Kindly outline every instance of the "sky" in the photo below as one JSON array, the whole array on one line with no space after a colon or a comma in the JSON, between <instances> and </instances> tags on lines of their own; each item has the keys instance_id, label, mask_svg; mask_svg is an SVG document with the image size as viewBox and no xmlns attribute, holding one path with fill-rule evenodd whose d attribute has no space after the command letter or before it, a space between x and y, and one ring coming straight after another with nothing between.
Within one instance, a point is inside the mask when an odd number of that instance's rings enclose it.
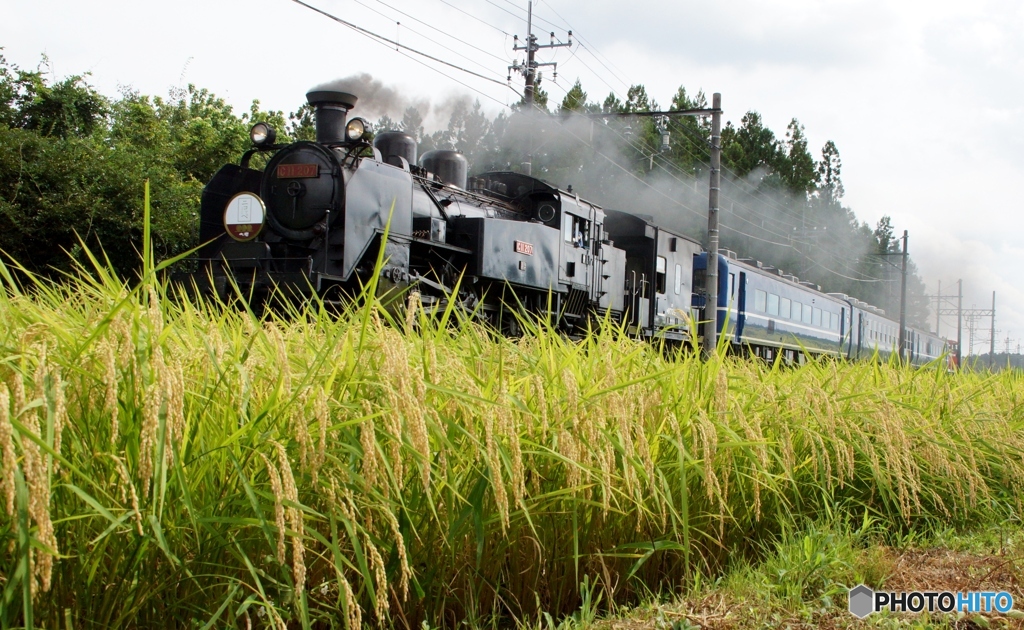
<instances>
[{"instance_id":1,"label":"sky","mask_svg":"<svg viewBox=\"0 0 1024 630\"><path fill-rule=\"evenodd\" d=\"M909 230L909 250L930 293L954 294L957 279L963 279L965 308L989 308L996 291L997 351L1024 345L1024 219L1017 191L1024 164L1024 4L1018 1L828 0L725 0L714 2L540 0L534 3L534 33L547 44L551 30L562 43L573 30L573 46L541 51L538 60L557 62L557 80L546 67L543 86L556 104L578 77L593 102L615 92L623 101L629 85L641 83L659 104L667 106L678 87L721 93L725 118L738 124L744 113L756 109L779 137L793 117L805 126L815 158L827 139L835 142L841 154L845 204L871 226L888 214L898 235ZM313 85L365 72L412 104L431 106L428 125L440 126L446 103L469 96L493 116L517 100L523 79L514 75L507 86L508 66L523 55L512 50L515 36L526 37L527 0L304 0L327 13L483 77L377 42L292 0L90 0L0 0L0 48L9 63L35 69L45 53L53 79L88 72L90 83L109 97L126 88L157 96L192 83L225 98L240 114L257 98L264 109L295 111ZM974 346L975 353L988 350L988 322L982 322ZM955 318L944 317L942 334L955 338ZM355 112L372 120L381 114L358 106Z\"/></svg>"}]
</instances>

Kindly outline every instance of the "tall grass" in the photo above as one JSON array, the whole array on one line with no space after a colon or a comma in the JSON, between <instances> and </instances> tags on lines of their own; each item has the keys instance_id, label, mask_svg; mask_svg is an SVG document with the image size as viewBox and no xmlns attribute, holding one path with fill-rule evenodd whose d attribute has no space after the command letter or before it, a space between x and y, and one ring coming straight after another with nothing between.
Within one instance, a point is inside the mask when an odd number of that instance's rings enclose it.
<instances>
[{"instance_id":1,"label":"tall grass","mask_svg":"<svg viewBox=\"0 0 1024 630\"><path fill-rule=\"evenodd\" d=\"M429 320L415 307L399 322L373 302L336 312L317 302L258 317L244 310L177 298L151 271L138 286L123 285L100 266L53 285L31 277L22 287L2 268L0 351L0 623L4 627L71 623L75 627L355 627L363 623L413 627L567 614L585 602L621 602L717 573L731 553L747 553L794 518L844 511L867 515L883 526L910 529L927 520L965 521L1019 508L1024 472L1021 403L1024 387L1018 374L948 374L943 369L819 360L795 369L736 360L720 352L706 361L689 355L670 356L608 327L576 343L539 325L521 339L500 338L452 313Z\"/></svg>"}]
</instances>

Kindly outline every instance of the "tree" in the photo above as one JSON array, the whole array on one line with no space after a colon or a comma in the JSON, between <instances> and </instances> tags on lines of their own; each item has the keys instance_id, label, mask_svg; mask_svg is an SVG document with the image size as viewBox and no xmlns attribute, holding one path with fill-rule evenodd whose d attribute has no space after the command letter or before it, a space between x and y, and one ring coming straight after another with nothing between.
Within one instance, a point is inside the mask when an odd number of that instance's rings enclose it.
<instances>
[{"instance_id":1,"label":"tree","mask_svg":"<svg viewBox=\"0 0 1024 630\"><path fill-rule=\"evenodd\" d=\"M624 109L622 101L616 97L614 93L610 93L603 102L601 111L604 113L616 113L624 111Z\"/></svg>"},{"instance_id":2,"label":"tree","mask_svg":"<svg viewBox=\"0 0 1024 630\"><path fill-rule=\"evenodd\" d=\"M32 130L44 135L65 138L72 136L84 137L90 135L103 126L109 110L109 102L85 81L85 75L74 75L66 78L54 85L48 85L41 71L24 71L15 66L8 68L5 59L0 55L0 118L8 127ZM43 64L49 63L44 55Z\"/></svg>"},{"instance_id":3,"label":"tree","mask_svg":"<svg viewBox=\"0 0 1024 630\"><path fill-rule=\"evenodd\" d=\"M288 135L297 141L314 141L316 136L315 131L314 109L307 103L303 103L296 111L289 114Z\"/></svg>"},{"instance_id":4,"label":"tree","mask_svg":"<svg viewBox=\"0 0 1024 630\"><path fill-rule=\"evenodd\" d=\"M895 253L900 251L898 241L894 236L894 230L891 224L891 219L888 215L884 215L879 221L873 233L876 243L877 254L882 254Z\"/></svg>"},{"instance_id":5,"label":"tree","mask_svg":"<svg viewBox=\"0 0 1024 630\"><path fill-rule=\"evenodd\" d=\"M566 94L558 109L558 113L578 112L586 110L587 104L587 94L583 89L580 80L577 78L576 82Z\"/></svg>"},{"instance_id":6,"label":"tree","mask_svg":"<svg viewBox=\"0 0 1024 630\"><path fill-rule=\"evenodd\" d=\"M695 175L700 171L708 168L710 163L710 125L708 120L693 116L675 116L669 118L669 128L671 139L668 157L672 162L689 173ZM691 98L684 87L680 86L672 99L669 111L675 111L707 108L706 95L701 91Z\"/></svg>"},{"instance_id":7,"label":"tree","mask_svg":"<svg viewBox=\"0 0 1024 630\"><path fill-rule=\"evenodd\" d=\"M822 202L826 205L837 205L844 194L844 189L840 178L841 168L841 161L838 149L831 139L823 147L821 160L818 164L815 182Z\"/></svg>"},{"instance_id":8,"label":"tree","mask_svg":"<svg viewBox=\"0 0 1024 630\"><path fill-rule=\"evenodd\" d=\"M622 111L631 113L636 112L648 112L657 107L647 95L645 87L642 84L632 85L628 90L626 102L622 108Z\"/></svg>"},{"instance_id":9,"label":"tree","mask_svg":"<svg viewBox=\"0 0 1024 630\"><path fill-rule=\"evenodd\" d=\"M400 127L403 132L409 135L419 143L425 135L423 124L423 116L415 106L409 106L404 112Z\"/></svg>"},{"instance_id":10,"label":"tree","mask_svg":"<svg viewBox=\"0 0 1024 630\"><path fill-rule=\"evenodd\" d=\"M738 129L727 123L722 135L722 159L725 166L739 176L745 176L759 168L765 168L766 174L775 173L784 154L774 133L764 125L760 114L755 111L748 111L741 120L742 124Z\"/></svg>"},{"instance_id":11,"label":"tree","mask_svg":"<svg viewBox=\"0 0 1024 630\"><path fill-rule=\"evenodd\" d=\"M787 189L793 193L806 196L814 191L816 178L816 166L813 158L808 150L808 143L803 126L794 117L787 127L785 146L785 159L779 160L779 174Z\"/></svg>"}]
</instances>

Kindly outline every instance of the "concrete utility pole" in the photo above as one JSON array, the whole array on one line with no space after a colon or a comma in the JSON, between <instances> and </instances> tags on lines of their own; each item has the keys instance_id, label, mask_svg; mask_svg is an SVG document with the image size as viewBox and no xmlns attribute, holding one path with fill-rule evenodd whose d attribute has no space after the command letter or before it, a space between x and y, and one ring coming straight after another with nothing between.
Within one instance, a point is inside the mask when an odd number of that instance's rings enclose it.
<instances>
[{"instance_id":1,"label":"concrete utility pole","mask_svg":"<svg viewBox=\"0 0 1024 630\"><path fill-rule=\"evenodd\" d=\"M518 35L514 36L514 51L526 50L527 58L525 64L521 65L517 62L508 67L509 72L508 79L510 83L512 71L522 74L525 80L524 103L527 111L532 111L534 107L536 86L539 81L539 74L537 70L541 66L551 66L555 67L554 77L557 78L557 62L540 63L536 61L535 54L539 49L544 48L571 47L572 43L572 30L568 31L568 41L564 43L555 43L555 32L550 33L551 40L549 44L540 45L532 32L532 0L528 4L527 36L525 45L519 45ZM532 148L528 148L526 159L522 164L523 173L530 176L532 172ZM530 141L527 137L528 147Z\"/></svg>"},{"instance_id":2,"label":"concrete utility pole","mask_svg":"<svg viewBox=\"0 0 1024 630\"><path fill-rule=\"evenodd\" d=\"M992 300L991 320L990 343L990 360L989 365L991 370L994 366L995 338L996 334L995 323L995 304L996 296L995 291L993 291Z\"/></svg>"},{"instance_id":3,"label":"concrete utility pole","mask_svg":"<svg viewBox=\"0 0 1024 630\"><path fill-rule=\"evenodd\" d=\"M537 43L537 39L532 32L532 0L528 4L527 36L525 45L518 45L518 35L514 36L514 42L513 51L525 50L527 54L527 62L522 66L516 63L509 67L510 72L509 79L511 81L511 71L516 71L524 75L525 80L524 101L528 109L532 109L535 98L535 91L538 80L538 74L537 69L541 66L553 66L557 69L557 62L538 63L535 59L535 53L542 48L570 47L572 43L572 30L568 31L568 41L564 43L555 43L555 32L550 33L551 40L549 44L541 45ZM555 70L555 75L557 79L557 70Z\"/></svg>"},{"instance_id":4,"label":"concrete utility pole","mask_svg":"<svg viewBox=\"0 0 1024 630\"><path fill-rule=\"evenodd\" d=\"M906 293L908 258L908 231L904 229L903 239L901 287L899 333L899 355L902 360L906 359Z\"/></svg>"},{"instance_id":5,"label":"concrete utility pole","mask_svg":"<svg viewBox=\"0 0 1024 630\"><path fill-rule=\"evenodd\" d=\"M721 93L713 93L712 109L703 108L670 111L642 112L583 113L577 114L593 119L602 119L632 117L654 117L659 120L666 117L681 116L712 116L712 129L710 149L711 168L709 189L708 252L707 266L703 290L706 298L705 313L705 321L711 320L705 326L705 332L702 342L702 348L705 353L710 353L717 345L718 259L719 237L719 220L718 216L721 166ZM668 144L663 137L663 148Z\"/></svg>"},{"instance_id":6,"label":"concrete utility pole","mask_svg":"<svg viewBox=\"0 0 1024 630\"><path fill-rule=\"evenodd\" d=\"M962 351L962 318L963 314L962 301L962 279L958 279L958 286L957 319L957 351L956 353L957 369L961 369Z\"/></svg>"},{"instance_id":7,"label":"concrete utility pole","mask_svg":"<svg viewBox=\"0 0 1024 630\"><path fill-rule=\"evenodd\" d=\"M705 354L713 353L717 345L718 283L719 219L719 202L721 159L721 93L714 93L712 105L712 128L710 154L711 165L709 197L708 232L708 249L706 271L706 297L705 317L710 320L705 324L704 349Z\"/></svg>"}]
</instances>

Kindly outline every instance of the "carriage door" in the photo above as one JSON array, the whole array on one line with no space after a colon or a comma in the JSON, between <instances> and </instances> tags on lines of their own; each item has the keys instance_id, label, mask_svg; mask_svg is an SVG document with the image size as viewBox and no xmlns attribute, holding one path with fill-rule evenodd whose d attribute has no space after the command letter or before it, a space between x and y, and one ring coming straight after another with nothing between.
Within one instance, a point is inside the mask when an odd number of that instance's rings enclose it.
<instances>
[{"instance_id":1,"label":"carriage door","mask_svg":"<svg viewBox=\"0 0 1024 630\"><path fill-rule=\"evenodd\" d=\"M865 330L865 325L864 320L863 313L858 313L857 340L857 345L856 358L859 359L861 358L861 350L863 342Z\"/></svg>"},{"instance_id":2,"label":"carriage door","mask_svg":"<svg viewBox=\"0 0 1024 630\"><path fill-rule=\"evenodd\" d=\"M840 354L842 354L843 346L846 341L846 324L845 315L846 311L845 307L842 306L840 316L840 325L839 329L840 335ZM849 346L847 346L847 351L846 355L849 359Z\"/></svg>"},{"instance_id":3,"label":"carriage door","mask_svg":"<svg viewBox=\"0 0 1024 630\"><path fill-rule=\"evenodd\" d=\"M735 308L737 313L736 318L735 342L740 344L744 330L745 322L746 276L746 272L740 272L738 289L735 285L735 277L733 273L730 273L729 291L728 302L730 309Z\"/></svg>"},{"instance_id":4,"label":"carriage door","mask_svg":"<svg viewBox=\"0 0 1024 630\"><path fill-rule=\"evenodd\" d=\"M559 277L560 282L584 286L589 293L592 286L590 270L592 258L590 253L591 233L592 221L564 211L562 226L562 241Z\"/></svg>"}]
</instances>

